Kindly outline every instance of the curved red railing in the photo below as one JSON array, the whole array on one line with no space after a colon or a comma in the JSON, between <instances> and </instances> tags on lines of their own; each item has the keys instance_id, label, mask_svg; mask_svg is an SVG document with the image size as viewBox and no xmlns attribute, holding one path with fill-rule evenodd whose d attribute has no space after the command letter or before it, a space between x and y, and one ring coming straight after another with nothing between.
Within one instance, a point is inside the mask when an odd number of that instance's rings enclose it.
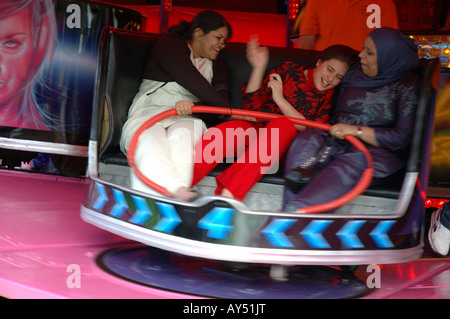
<instances>
[{"instance_id":1,"label":"curved red railing","mask_svg":"<svg viewBox=\"0 0 450 319\"><path fill-rule=\"evenodd\" d=\"M334 200L318 205L301 208L298 212L305 213L319 213L335 209L351 201L364 192L369 186L371 182L373 174L373 161L369 152L362 142L352 135L346 135L344 138L356 148L364 153L368 166L363 172L359 181L349 192ZM128 164L138 178L149 187L166 196L172 195L168 190L152 181L142 174L136 165L134 156L137 143L140 136L145 130L162 120L172 116L177 116L175 109L171 109L156 115L144 123L136 132L131 140L127 154ZM252 117L258 118L264 120L271 120L284 115L273 114L254 111L207 106L192 106L192 113L210 113L226 115L234 115ZM328 131L331 125L297 118L287 117L295 124L316 128Z\"/></svg>"}]
</instances>

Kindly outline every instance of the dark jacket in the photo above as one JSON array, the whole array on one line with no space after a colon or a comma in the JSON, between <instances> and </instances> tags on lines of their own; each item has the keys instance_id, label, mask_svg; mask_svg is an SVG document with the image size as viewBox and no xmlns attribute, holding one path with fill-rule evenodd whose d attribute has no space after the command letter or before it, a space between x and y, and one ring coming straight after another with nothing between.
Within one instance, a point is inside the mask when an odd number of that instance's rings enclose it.
<instances>
[{"instance_id":1,"label":"dark jacket","mask_svg":"<svg viewBox=\"0 0 450 319\"><path fill-rule=\"evenodd\" d=\"M226 107L231 107L229 100L229 92L227 71L224 63L219 56L213 63L213 76L211 84L204 78L192 63L190 59L190 50L186 41L183 37L173 34L162 35L154 46L143 74L143 78L163 82L170 82L175 81L192 93L202 101L195 104L202 105Z\"/></svg>"}]
</instances>

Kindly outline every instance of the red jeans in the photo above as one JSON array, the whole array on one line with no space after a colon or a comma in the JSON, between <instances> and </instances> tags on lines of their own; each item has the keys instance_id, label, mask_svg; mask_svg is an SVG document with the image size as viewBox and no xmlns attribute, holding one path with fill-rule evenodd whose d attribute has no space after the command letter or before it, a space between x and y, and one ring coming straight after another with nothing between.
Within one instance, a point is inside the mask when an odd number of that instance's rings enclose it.
<instances>
[{"instance_id":1,"label":"red jeans","mask_svg":"<svg viewBox=\"0 0 450 319\"><path fill-rule=\"evenodd\" d=\"M234 120L222 123L209 130L202 136L202 140L196 145L192 186L196 185L199 181L218 165L226 157L237 156L237 160L223 172L216 177L217 187L215 194L220 195L224 188L230 191L236 199L242 200L250 189L254 186L265 173L273 171L279 163L280 159L287 150L297 133L295 126L290 120L284 117L280 117L270 121L265 127L258 123L241 120ZM244 134L246 138L236 137L244 131L251 134Z\"/></svg>"}]
</instances>

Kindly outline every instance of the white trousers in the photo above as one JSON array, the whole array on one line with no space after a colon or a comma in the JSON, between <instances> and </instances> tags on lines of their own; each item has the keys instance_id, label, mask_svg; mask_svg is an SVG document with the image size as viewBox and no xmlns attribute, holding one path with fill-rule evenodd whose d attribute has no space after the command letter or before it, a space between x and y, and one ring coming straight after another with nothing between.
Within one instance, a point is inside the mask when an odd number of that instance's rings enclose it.
<instances>
[{"instance_id":1,"label":"white trousers","mask_svg":"<svg viewBox=\"0 0 450 319\"><path fill-rule=\"evenodd\" d=\"M192 181L194 158L194 146L200 140L205 128L204 123L199 119L188 117L183 117L166 128L162 125L157 123L142 133L138 140L135 152L135 163L143 175L152 181L168 190L170 193L174 193L181 186L190 187ZM143 183L133 172L131 175L131 187L137 190L153 194L160 194Z\"/></svg>"}]
</instances>

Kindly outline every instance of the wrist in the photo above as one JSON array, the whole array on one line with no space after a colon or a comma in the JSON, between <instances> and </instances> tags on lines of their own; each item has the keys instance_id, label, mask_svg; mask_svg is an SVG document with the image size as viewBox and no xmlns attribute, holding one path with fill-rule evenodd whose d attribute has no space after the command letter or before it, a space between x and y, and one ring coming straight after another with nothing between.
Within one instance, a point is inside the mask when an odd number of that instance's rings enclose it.
<instances>
[{"instance_id":1,"label":"wrist","mask_svg":"<svg viewBox=\"0 0 450 319\"><path fill-rule=\"evenodd\" d=\"M356 137L359 139L361 139L363 134L362 127L358 126L357 128Z\"/></svg>"},{"instance_id":2,"label":"wrist","mask_svg":"<svg viewBox=\"0 0 450 319\"><path fill-rule=\"evenodd\" d=\"M253 72L264 73L266 70L267 65L252 65L252 68Z\"/></svg>"},{"instance_id":3,"label":"wrist","mask_svg":"<svg viewBox=\"0 0 450 319\"><path fill-rule=\"evenodd\" d=\"M289 104L286 99L285 99L283 95L279 96L280 95L273 95L273 97L272 97L274 101L280 109L283 108L287 107L288 103Z\"/></svg>"}]
</instances>

